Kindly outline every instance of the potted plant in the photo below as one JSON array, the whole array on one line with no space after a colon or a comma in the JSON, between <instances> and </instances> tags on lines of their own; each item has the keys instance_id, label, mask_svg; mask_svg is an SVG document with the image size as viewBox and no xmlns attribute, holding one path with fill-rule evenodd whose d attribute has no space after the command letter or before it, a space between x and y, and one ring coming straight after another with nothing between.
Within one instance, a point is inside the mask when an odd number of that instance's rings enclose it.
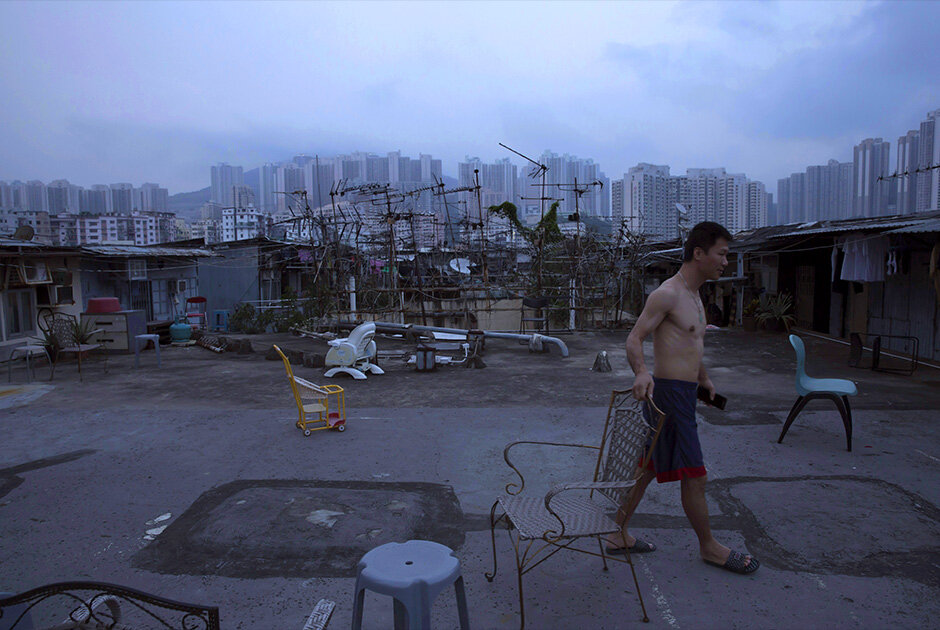
<instances>
[{"instance_id":1,"label":"potted plant","mask_svg":"<svg viewBox=\"0 0 940 630\"><path fill-rule=\"evenodd\" d=\"M39 340L45 348L51 361L55 362L61 346L58 339L51 330L43 329L41 327L40 331L42 336Z\"/></svg>"},{"instance_id":2,"label":"potted plant","mask_svg":"<svg viewBox=\"0 0 940 630\"><path fill-rule=\"evenodd\" d=\"M792 296L786 292L782 292L774 296L764 294L760 296L759 304L756 310L756 319L765 329L776 332L789 329L794 321L794 317L790 312L793 306Z\"/></svg>"},{"instance_id":3,"label":"potted plant","mask_svg":"<svg viewBox=\"0 0 940 630\"><path fill-rule=\"evenodd\" d=\"M91 319L84 319L76 318L70 321L70 328L69 332L72 340L76 345L84 345L92 343L92 339L100 330L95 328L95 321Z\"/></svg>"},{"instance_id":4,"label":"potted plant","mask_svg":"<svg viewBox=\"0 0 940 630\"><path fill-rule=\"evenodd\" d=\"M756 314L761 302L758 298L754 298L744 308L742 315L742 324L744 329L752 332L757 329L757 319Z\"/></svg>"}]
</instances>

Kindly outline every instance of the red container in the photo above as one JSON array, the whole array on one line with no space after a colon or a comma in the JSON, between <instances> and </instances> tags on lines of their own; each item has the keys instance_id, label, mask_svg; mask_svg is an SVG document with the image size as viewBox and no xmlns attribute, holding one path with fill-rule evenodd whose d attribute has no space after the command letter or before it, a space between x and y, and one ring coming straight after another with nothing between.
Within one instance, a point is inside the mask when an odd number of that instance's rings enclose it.
<instances>
[{"instance_id":1,"label":"red container","mask_svg":"<svg viewBox=\"0 0 940 630\"><path fill-rule=\"evenodd\" d=\"M119 299L115 297L102 297L98 298L89 298L88 305L86 313L91 314L100 314L117 312L122 310Z\"/></svg>"}]
</instances>

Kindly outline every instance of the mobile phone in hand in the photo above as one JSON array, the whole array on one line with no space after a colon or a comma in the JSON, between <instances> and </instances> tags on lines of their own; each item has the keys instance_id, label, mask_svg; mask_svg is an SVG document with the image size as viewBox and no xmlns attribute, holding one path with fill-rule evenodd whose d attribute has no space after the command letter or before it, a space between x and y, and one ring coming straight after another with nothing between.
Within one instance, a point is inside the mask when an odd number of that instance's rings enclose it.
<instances>
[{"instance_id":1,"label":"mobile phone in hand","mask_svg":"<svg viewBox=\"0 0 940 630\"><path fill-rule=\"evenodd\" d=\"M716 393L713 399L710 396L709 390L699 384L697 391L697 398L708 405L713 406L721 410L725 409L727 398L721 395Z\"/></svg>"}]
</instances>

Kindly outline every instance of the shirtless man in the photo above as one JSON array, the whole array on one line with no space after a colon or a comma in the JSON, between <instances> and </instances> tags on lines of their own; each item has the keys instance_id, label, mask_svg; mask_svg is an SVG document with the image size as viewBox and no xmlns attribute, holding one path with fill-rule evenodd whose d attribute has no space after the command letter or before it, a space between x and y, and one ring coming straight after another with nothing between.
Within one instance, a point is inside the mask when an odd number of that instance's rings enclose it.
<instances>
[{"instance_id":1,"label":"shirtless man","mask_svg":"<svg viewBox=\"0 0 940 630\"><path fill-rule=\"evenodd\" d=\"M706 280L720 278L726 266L731 235L722 225L704 221L692 228L684 247L683 263L678 273L651 293L641 314L626 341L627 356L636 376L631 390L638 401L651 396L658 407L666 413L666 422L653 454L650 468L639 471L637 484L618 511L617 523L622 527L621 532L608 536L608 553L623 554L627 548L632 553L654 551L656 546L631 536L627 531L629 521L651 480L656 476L657 482L680 481L683 508L699 540L701 556L705 562L742 574L753 573L760 565L755 557L732 550L716 541L711 532L705 495L706 472L698 439L695 412L698 385L705 387L713 398L716 390L702 362L706 319L698 291ZM651 375L644 361L642 342L652 332L654 340L655 376Z\"/></svg>"}]
</instances>

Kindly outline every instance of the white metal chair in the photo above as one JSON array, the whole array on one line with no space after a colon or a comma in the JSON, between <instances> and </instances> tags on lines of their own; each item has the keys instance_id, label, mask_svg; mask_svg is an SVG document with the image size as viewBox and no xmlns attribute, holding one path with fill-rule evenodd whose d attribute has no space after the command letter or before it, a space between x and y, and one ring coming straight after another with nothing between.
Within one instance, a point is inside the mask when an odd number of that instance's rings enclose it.
<instances>
[{"instance_id":1,"label":"white metal chair","mask_svg":"<svg viewBox=\"0 0 940 630\"><path fill-rule=\"evenodd\" d=\"M644 418L641 403L633 399L631 391L613 391L601 440L598 446L577 444L525 441L512 442L504 450L504 460L519 477L519 482L506 484L506 494L498 497L491 510L490 518L494 569L484 575L492 583L496 573L495 529L497 524L505 522L515 554L518 580L521 628L526 621L522 587L524 575L559 551L568 550L601 557L606 571L608 559L629 563L645 622L648 618L629 551L622 555L612 556L606 553L603 537L622 530L609 512L618 508L635 485L639 468L645 467L661 431L665 415L649 400L655 427ZM543 496L522 495L526 480L510 459L510 449L519 444L532 444L590 449L598 452L592 480L556 484ZM601 548L599 553L575 546L580 540L595 538ZM606 507L592 499L595 492L610 502ZM585 496L571 495L572 490L591 491Z\"/></svg>"},{"instance_id":2,"label":"white metal chair","mask_svg":"<svg viewBox=\"0 0 940 630\"><path fill-rule=\"evenodd\" d=\"M373 339L376 328L374 322L366 322L356 327L347 338L334 340L328 343L331 347L325 358L325 365L331 368L325 373L325 377L332 377L340 373L348 374L357 380L367 379L366 372L379 375L385 372L372 362L377 354L376 345Z\"/></svg>"}]
</instances>

